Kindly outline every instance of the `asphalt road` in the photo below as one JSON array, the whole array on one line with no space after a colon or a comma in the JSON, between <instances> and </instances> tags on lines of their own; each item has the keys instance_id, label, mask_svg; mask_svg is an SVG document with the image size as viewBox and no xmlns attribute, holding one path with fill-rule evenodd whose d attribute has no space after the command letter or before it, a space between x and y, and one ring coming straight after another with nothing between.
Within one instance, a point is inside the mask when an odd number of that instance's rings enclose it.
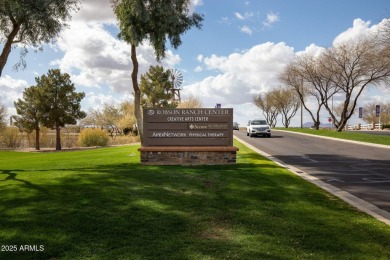
<instances>
[{"instance_id":1,"label":"asphalt road","mask_svg":"<svg viewBox=\"0 0 390 260\"><path fill-rule=\"evenodd\" d=\"M384 210L390 213L390 149L368 146L359 144L342 142L288 132L273 130L271 138L261 137L247 137L244 129L239 131L234 131L234 135L258 149L267 153L289 165L291 165L323 181L343 190Z\"/></svg>"}]
</instances>

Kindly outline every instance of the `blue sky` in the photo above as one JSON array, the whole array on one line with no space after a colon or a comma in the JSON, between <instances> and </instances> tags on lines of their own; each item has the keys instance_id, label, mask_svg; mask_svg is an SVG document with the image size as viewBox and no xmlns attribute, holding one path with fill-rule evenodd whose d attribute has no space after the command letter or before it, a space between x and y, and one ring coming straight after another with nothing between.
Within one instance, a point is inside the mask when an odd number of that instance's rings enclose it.
<instances>
[{"instance_id":1,"label":"blue sky","mask_svg":"<svg viewBox=\"0 0 390 260\"><path fill-rule=\"evenodd\" d=\"M194 95L201 99L206 107L212 107L219 102L225 107L234 107L236 120L242 125L252 117L261 117L261 111L251 103L253 95L269 90L278 85L277 76L286 64L297 54L308 51L315 51L332 46L336 42L350 39L374 30L383 19L390 16L390 2L382 0L365 1L361 0L261 0L244 1L232 0L192 0L191 9L203 14L205 19L201 30L192 29L183 36L183 44L175 51L168 45L167 57L160 65L180 70L184 77L182 96ZM44 46L44 51L36 53L32 51L27 55L27 69L16 71L12 68L19 58L19 48L13 50L0 81L0 101L8 107L9 114L14 114L13 101L21 97L24 88L35 84L34 77L44 74L51 68L59 68L64 72L70 73L78 91L86 92L86 97L82 104L84 110L101 107L105 103L119 103L125 99L130 99L132 88L130 79L131 67L129 46L116 38L117 31L116 22L108 0L83 0L81 8L69 23L70 27L62 32L56 44ZM384 88L379 87L364 92L359 102L360 106L370 102L390 102L390 92ZM147 71L150 65L156 65L152 48L145 42L138 50L141 74ZM297 115L292 125L299 125L300 119ZM304 113L304 122L311 120ZM322 116L326 122L327 115L324 110Z\"/></svg>"}]
</instances>

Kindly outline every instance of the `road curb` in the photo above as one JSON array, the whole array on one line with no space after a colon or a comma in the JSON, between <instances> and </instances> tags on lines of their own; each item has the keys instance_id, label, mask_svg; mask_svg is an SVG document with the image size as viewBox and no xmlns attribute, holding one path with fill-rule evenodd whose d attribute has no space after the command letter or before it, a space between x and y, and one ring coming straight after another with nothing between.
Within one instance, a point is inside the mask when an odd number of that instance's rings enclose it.
<instances>
[{"instance_id":1,"label":"road curb","mask_svg":"<svg viewBox=\"0 0 390 260\"><path fill-rule=\"evenodd\" d=\"M290 171L296 175L306 180L327 191L351 205L359 210L368 214L382 222L390 226L390 213L386 211L381 209L374 205L351 194L336 187L330 184L326 183L315 177L310 175L296 167L289 165L278 159L264 152L253 146L241 139L236 136L233 137L243 144L257 153L271 160L282 167Z\"/></svg>"}]
</instances>

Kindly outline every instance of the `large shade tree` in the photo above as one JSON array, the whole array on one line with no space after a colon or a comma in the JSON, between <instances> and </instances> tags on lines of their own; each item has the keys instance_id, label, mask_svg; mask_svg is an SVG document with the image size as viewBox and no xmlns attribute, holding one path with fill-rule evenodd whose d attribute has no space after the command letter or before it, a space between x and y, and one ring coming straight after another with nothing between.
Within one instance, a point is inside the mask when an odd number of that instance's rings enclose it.
<instances>
[{"instance_id":1,"label":"large shade tree","mask_svg":"<svg viewBox=\"0 0 390 260\"><path fill-rule=\"evenodd\" d=\"M374 37L378 42L382 44L386 47L389 52L390 50L390 18L387 18L383 20L381 26L378 31L378 35L374 35Z\"/></svg>"},{"instance_id":2,"label":"large shade tree","mask_svg":"<svg viewBox=\"0 0 390 260\"><path fill-rule=\"evenodd\" d=\"M23 58L27 52L28 48L41 49L42 43L48 43L56 39L63 27L66 26L66 22L70 17L71 12L78 8L79 0L0 0L0 44L4 44L0 56L0 77L13 47L16 43L21 49L21 60L15 65L25 67L25 62Z\"/></svg>"},{"instance_id":3,"label":"large shade tree","mask_svg":"<svg viewBox=\"0 0 390 260\"><path fill-rule=\"evenodd\" d=\"M104 104L103 108L91 109L86 117L79 122L84 127L88 127L105 129L114 137L114 133L123 133L127 134L130 132L136 133L137 130L135 126L134 108L134 104L127 100L119 104Z\"/></svg>"},{"instance_id":4,"label":"large shade tree","mask_svg":"<svg viewBox=\"0 0 390 260\"><path fill-rule=\"evenodd\" d=\"M167 39L174 49L178 48L182 44L181 35L193 27L201 28L201 23L203 19L202 15L195 12L190 14L189 8L190 0L111 0L113 4L113 8L119 23L120 32L119 37L131 45L131 58L133 66L133 70L131 75L134 94L135 114L140 135L142 141L142 132L141 93L138 83L138 64L136 48L146 40L148 40L155 52L156 57L158 61L165 57Z\"/></svg>"},{"instance_id":5,"label":"large shade tree","mask_svg":"<svg viewBox=\"0 0 390 260\"><path fill-rule=\"evenodd\" d=\"M120 111L122 115L121 119L119 121L119 126L125 134L127 134L131 132L138 135L138 131L136 127L136 121L134 113L134 103L127 100L125 100L119 105Z\"/></svg>"},{"instance_id":6,"label":"large shade tree","mask_svg":"<svg viewBox=\"0 0 390 260\"><path fill-rule=\"evenodd\" d=\"M322 106L326 109L333 121L337 131L342 131L355 110L359 98L365 89L377 85L388 84L390 77L390 53L385 43L369 37L365 37L355 40L334 45L323 52L318 56L310 55L300 56L286 67L280 78L283 83L294 88L298 93L305 108L311 115L317 129L319 125L319 113ZM307 105L307 99L305 100L303 95L314 97L318 102L316 118ZM336 114L333 108L333 98L336 94L338 98L342 98L341 112Z\"/></svg>"},{"instance_id":7,"label":"large shade tree","mask_svg":"<svg viewBox=\"0 0 390 260\"><path fill-rule=\"evenodd\" d=\"M115 135L123 132L120 126L120 122L124 116L122 111L120 107L115 104L104 104L103 109L91 109L88 114L87 117L82 120L82 124L89 127L98 127L102 129L106 129L109 133L111 137L115 137Z\"/></svg>"},{"instance_id":8,"label":"large shade tree","mask_svg":"<svg viewBox=\"0 0 390 260\"><path fill-rule=\"evenodd\" d=\"M353 114L359 98L365 89L369 87L388 83L390 79L390 54L383 45L379 45L371 39L365 39L355 42L351 42L344 44L337 45L327 50L321 58L320 63L321 70L325 72L321 74L323 80L330 81L332 85L343 98L343 107L339 118L337 117L331 109L331 104L325 99L324 105L331 116L338 131L342 131Z\"/></svg>"},{"instance_id":9,"label":"large shade tree","mask_svg":"<svg viewBox=\"0 0 390 260\"><path fill-rule=\"evenodd\" d=\"M141 94L141 103L142 107L155 108L172 107L176 107L176 103L170 102L173 96L171 91L172 87L172 82L170 81L171 75L171 70L166 70L161 66L151 66L147 72L141 76L140 86Z\"/></svg>"},{"instance_id":10,"label":"large shade tree","mask_svg":"<svg viewBox=\"0 0 390 260\"><path fill-rule=\"evenodd\" d=\"M4 105L0 103L0 133L6 126L6 125L5 121L7 113L7 109Z\"/></svg>"},{"instance_id":11,"label":"large shade tree","mask_svg":"<svg viewBox=\"0 0 390 260\"><path fill-rule=\"evenodd\" d=\"M61 127L63 127L67 124L76 124L78 119L86 118L86 113L81 110L81 101L86 95L82 92L75 92L74 84L71 82L69 74L66 73L62 74L59 69L51 69L47 74L36 78L37 87L39 90L39 100L41 100L39 108L40 114L40 120L44 126L56 129L56 150L61 150L61 140L60 133Z\"/></svg>"},{"instance_id":12,"label":"large shade tree","mask_svg":"<svg viewBox=\"0 0 390 260\"><path fill-rule=\"evenodd\" d=\"M279 111L282 117L282 124L287 128L289 127L291 120L295 115L298 109L300 104L300 100L298 95L293 89L287 88L277 88L272 91L274 99L275 104Z\"/></svg>"},{"instance_id":13,"label":"large shade tree","mask_svg":"<svg viewBox=\"0 0 390 260\"><path fill-rule=\"evenodd\" d=\"M32 86L25 89L23 93L23 99L18 99L14 104L16 111L18 115L13 117L15 124L19 129L28 133L35 131L35 149L40 151L40 113L39 108L41 100L39 98L39 92L37 86Z\"/></svg>"},{"instance_id":14,"label":"large shade tree","mask_svg":"<svg viewBox=\"0 0 390 260\"><path fill-rule=\"evenodd\" d=\"M262 112L267 122L271 127L275 127L277 123L277 118L279 114L279 108L277 104L276 105L276 100L274 96L274 92L270 91L268 92L263 92L253 97L253 103L262 110Z\"/></svg>"},{"instance_id":15,"label":"large shade tree","mask_svg":"<svg viewBox=\"0 0 390 260\"><path fill-rule=\"evenodd\" d=\"M330 80L322 76L322 72L318 64L319 57L317 57L313 54L308 54L299 56L289 64L285 68L279 77L282 83L296 92L304 109L308 112L313 122L314 128L318 130L321 123L320 120L320 112L324 105L326 100L330 99L337 91L332 85Z\"/></svg>"}]
</instances>

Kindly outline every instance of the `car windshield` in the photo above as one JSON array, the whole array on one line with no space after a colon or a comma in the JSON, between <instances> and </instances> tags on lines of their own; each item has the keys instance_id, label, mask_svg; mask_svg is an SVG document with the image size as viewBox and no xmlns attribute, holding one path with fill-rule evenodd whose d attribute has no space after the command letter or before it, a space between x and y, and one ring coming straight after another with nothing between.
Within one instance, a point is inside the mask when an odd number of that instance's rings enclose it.
<instances>
[{"instance_id":1,"label":"car windshield","mask_svg":"<svg viewBox=\"0 0 390 260\"><path fill-rule=\"evenodd\" d=\"M267 122L264 120L255 120L250 123L253 125L267 125Z\"/></svg>"}]
</instances>

